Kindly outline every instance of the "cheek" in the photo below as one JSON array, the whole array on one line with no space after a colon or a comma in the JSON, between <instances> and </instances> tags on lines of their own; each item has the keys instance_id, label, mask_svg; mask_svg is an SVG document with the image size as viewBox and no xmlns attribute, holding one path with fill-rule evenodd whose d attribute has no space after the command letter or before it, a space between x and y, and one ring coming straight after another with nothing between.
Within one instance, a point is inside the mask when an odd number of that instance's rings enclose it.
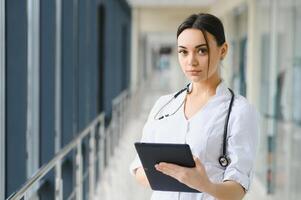
<instances>
[{"instance_id":1,"label":"cheek","mask_svg":"<svg viewBox=\"0 0 301 200\"><path fill-rule=\"evenodd\" d=\"M199 56L198 59L199 64L202 66L208 66L208 56Z\"/></svg>"},{"instance_id":2,"label":"cheek","mask_svg":"<svg viewBox=\"0 0 301 200\"><path fill-rule=\"evenodd\" d=\"M210 65L213 64L214 65L218 64L218 63L220 59L220 53L217 49L213 49L213 50L210 56L210 63L211 61Z\"/></svg>"},{"instance_id":3,"label":"cheek","mask_svg":"<svg viewBox=\"0 0 301 200\"><path fill-rule=\"evenodd\" d=\"M211 57L210 60L210 71L215 71L217 68L219 64L219 61L217 56L215 55Z\"/></svg>"},{"instance_id":4,"label":"cheek","mask_svg":"<svg viewBox=\"0 0 301 200\"><path fill-rule=\"evenodd\" d=\"M185 60L183 57L179 56L178 55L178 60L180 65L182 69L184 69L186 65Z\"/></svg>"}]
</instances>

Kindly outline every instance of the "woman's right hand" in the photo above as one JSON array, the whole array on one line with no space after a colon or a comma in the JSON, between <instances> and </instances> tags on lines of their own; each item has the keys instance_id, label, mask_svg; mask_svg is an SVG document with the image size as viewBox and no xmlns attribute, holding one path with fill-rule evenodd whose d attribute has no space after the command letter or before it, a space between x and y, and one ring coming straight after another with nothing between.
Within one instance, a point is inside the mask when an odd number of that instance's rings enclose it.
<instances>
[{"instance_id":1,"label":"woman's right hand","mask_svg":"<svg viewBox=\"0 0 301 200\"><path fill-rule=\"evenodd\" d=\"M137 168L135 173L135 177L139 184L144 185L142 186L148 187L150 186L144 170L143 167L138 167L140 168Z\"/></svg>"}]
</instances>

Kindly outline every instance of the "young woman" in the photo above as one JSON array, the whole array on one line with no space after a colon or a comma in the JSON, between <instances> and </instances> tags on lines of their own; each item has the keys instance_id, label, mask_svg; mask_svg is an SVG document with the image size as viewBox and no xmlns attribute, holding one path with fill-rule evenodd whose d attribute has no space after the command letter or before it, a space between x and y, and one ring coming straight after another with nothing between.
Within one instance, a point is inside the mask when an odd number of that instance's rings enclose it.
<instances>
[{"instance_id":1,"label":"young woman","mask_svg":"<svg viewBox=\"0 0 301 200\"><path fill-rule=\"evenodd\" d=\"M239 200L243 198L250 185L257 145L258 129L258 123L256 111L245 98L229 90L220 75L221 61L225 58L228 48L225 38L223 25L218 18L210 14L200 14L190 15L179 27L177 33L178 57L183 72L192 83L174 98L175 94L163 96L158 99L151 111L148 119L143 130L143 135L141 141L157 143L188 143L194 156L196 167L188 168L168 163L159 163L154 167L159 171L174 178L190 187L203 192L201 193L167 192L153 191L152 200L173 200L177 199L190 200L208 199L229 200ZM149 185L138 156L131 165L131 170L140 184Z\"/></svg>"}]
</instances>

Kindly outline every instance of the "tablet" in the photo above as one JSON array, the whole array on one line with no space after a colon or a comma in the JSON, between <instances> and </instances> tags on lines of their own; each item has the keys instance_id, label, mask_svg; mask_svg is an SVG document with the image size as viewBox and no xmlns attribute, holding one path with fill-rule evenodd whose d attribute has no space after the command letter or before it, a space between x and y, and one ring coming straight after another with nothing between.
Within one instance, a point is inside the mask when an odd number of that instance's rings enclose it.
<instances>
[{"instance_id":1,"label":"tablet","mask_svg":"<svg viewBox=\"0 0 301 200\"><path fill-rule=\"evenodd\" d=\"M150 143L144 143L136 142L135 147L142 164L151 187L153 190L164 191L192 192L200 193L201 192L189 187L175 179L156 170L154 165L163 162L171 163L187 167L195 167L195 163L189 146L188 144Z\"/></svg>"}]
</instances>

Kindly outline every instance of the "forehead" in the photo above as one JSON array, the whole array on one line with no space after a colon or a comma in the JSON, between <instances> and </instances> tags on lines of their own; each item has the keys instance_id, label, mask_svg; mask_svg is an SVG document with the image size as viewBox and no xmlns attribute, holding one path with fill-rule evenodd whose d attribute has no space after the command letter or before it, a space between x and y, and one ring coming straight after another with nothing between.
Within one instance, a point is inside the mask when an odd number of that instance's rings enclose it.
<instances>
[{"instance_id":1,"label":"forehead","mask_svg":"<svg viewBox=\"0 0 301 200\"><path fill-rule=\"evenodd\" d=\"M191 47L195 47L196 45L205 44L206 44L206 41L204 36L201 30L195 29L185 29L178 37L178 46L183 46L188 48ZM209 47L212 42L216 42L215 41L213 37L210 33L206 32L206 34L209 45Z\"/></svg>"}]
</instances>

